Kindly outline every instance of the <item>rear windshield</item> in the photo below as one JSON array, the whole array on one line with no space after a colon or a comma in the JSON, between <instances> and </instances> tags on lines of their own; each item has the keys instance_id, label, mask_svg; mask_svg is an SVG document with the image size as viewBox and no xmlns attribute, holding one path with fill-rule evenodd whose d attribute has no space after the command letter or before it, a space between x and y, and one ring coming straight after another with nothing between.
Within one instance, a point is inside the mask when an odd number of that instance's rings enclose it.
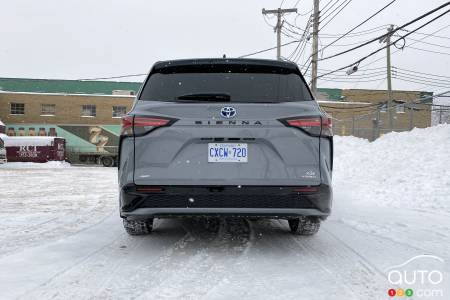
<instances>
[{"instance_id":1,"label":"rear windshield","mask_svg":"<svg viewBox=\"0 0 450 300\"><path fill-rule=\"evenodd\" d=\"M140 100L159 101L210 101L214 100L203 95L221 95L219 99L224 99L222 95L226 95L226 101L232 102L263 103L296 102L294 101L308 101L312 100L311 96L301 76L290 69L269 67L261 68L240 68L227 66L221 68L213 67L206 69L197 67L195 68L177 68L163 69L152 74L147 81L141 93ZM200 95L204 97L196 98L195 95Z\"/></svg>"}]
</instances>

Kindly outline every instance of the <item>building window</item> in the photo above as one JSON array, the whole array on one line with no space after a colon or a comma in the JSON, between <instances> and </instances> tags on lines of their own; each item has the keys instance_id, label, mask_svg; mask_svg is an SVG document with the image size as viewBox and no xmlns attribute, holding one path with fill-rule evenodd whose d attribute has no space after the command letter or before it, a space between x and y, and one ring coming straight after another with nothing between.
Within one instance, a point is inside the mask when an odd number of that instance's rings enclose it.
<instances>
[{"instance_id":1,"label":"building window","mask_svg":"<svg viewBox=\"0 0 450 300\"><path fill-rule=\"evenodd\" d=\"M96 117L96 106L94 105L82 105L81 116L84 117Z\"/></svg>"},{"instance_id":2,"label":"building window","mask_svg":"<svg viewBox=\"0 0 450 300\"><path fill-rule=\"evenodd\" d=\"M403 103L399 103L401 104L397 104L396 107L396 113L404 113L405 111L405 104Z\"/></svg>"},{"instance_id":3,"label":"building window","mask_svg":"<svg viewBox=\"0 0 450 300\"><path fill-rule=\"evenodd\" d=\"M56 112L56 105L54 104L41 104L41 116L54 116Z\"/></svg>"},{"instance_id":4,"label":"building window","mask_svg":"<svg viewBox=\"0 0 450 300\"><path fill-rule=\"evenodd\" d=\"M380 107L380 112L385 113L387 112L387 103L383 103Z\"/></svg>"},{"instance_id":5,"label":"building window","mask_svg":"<svg viewBox=\"0 0 450 300\"><path fill-rule=\"evenodd\" d=\"M13 115L24 115L25 113L25 104L23 103L11 103L10 106L10 114Z\"/></svg>"},{"instance_id":6,"label":"building window","mask_svg":"<svg viewBox=\"0 0 450 300\"><path fill-rule=\"evenodd\" d=\"M112 115L113 118L119 118L126 114L126 106L113 106Z\"/></svg>"}]
</instances>

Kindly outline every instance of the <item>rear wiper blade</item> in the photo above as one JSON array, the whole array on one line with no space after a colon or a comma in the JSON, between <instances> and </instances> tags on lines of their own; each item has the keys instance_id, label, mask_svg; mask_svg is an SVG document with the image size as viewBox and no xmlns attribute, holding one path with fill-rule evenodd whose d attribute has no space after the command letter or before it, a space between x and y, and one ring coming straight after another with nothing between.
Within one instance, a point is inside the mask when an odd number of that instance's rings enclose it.
<instances>
[{"instance_id":1,"label":"rear wiper blade","mask_svg":"<svg viewBox=\"0 0 450 300\"><path fill-rule=\"evenodd\" d=\"M207 101L212 101L225 102L225 101L229 102L231 98L229 94L223 93L199 93L195 94L191 94L181 95L176 98L178 100L189 100L196 101L194 100Z\"/></svg>"}]
</instances>

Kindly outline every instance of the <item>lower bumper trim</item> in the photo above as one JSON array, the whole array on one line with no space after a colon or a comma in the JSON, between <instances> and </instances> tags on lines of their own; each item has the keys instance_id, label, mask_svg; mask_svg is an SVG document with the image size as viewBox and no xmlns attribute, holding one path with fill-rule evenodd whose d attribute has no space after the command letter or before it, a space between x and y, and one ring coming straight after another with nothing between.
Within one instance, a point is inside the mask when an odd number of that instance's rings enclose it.
<instances>
[{"instance_id":1,"label":"lower bumper trim","mask_svg":"<svg viewBox=\"0 0 450 300\"><path fill-rule=\"evenodd\" d=\"M329 212L323 212L317 209L311 208L299 209L269 208L271 209L261 208L139 208L130 212L122 212L121 216L128 219L137 220L151 218L167 218L192 216L227 217L255 217L278 218L288 218L302 216L317 216L324 219L329 215Z\"/></svg>"}]
</instances>

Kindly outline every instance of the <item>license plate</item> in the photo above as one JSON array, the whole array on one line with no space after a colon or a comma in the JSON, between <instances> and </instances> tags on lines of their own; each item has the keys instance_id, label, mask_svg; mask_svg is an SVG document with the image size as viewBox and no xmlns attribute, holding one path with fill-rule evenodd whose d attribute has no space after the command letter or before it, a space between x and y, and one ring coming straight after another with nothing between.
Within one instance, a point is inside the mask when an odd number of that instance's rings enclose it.
<instances>
[{"instance_id":1,"label":"license plate","mask_svg":"<svg viewBox=\"0 0 450 300\"><path fill-rule=\"evenodd\" d=\"M246 143L208 143L208 162L233 162L244 163L248 162L248 148Z\"/></svg>"}]
</instances>

